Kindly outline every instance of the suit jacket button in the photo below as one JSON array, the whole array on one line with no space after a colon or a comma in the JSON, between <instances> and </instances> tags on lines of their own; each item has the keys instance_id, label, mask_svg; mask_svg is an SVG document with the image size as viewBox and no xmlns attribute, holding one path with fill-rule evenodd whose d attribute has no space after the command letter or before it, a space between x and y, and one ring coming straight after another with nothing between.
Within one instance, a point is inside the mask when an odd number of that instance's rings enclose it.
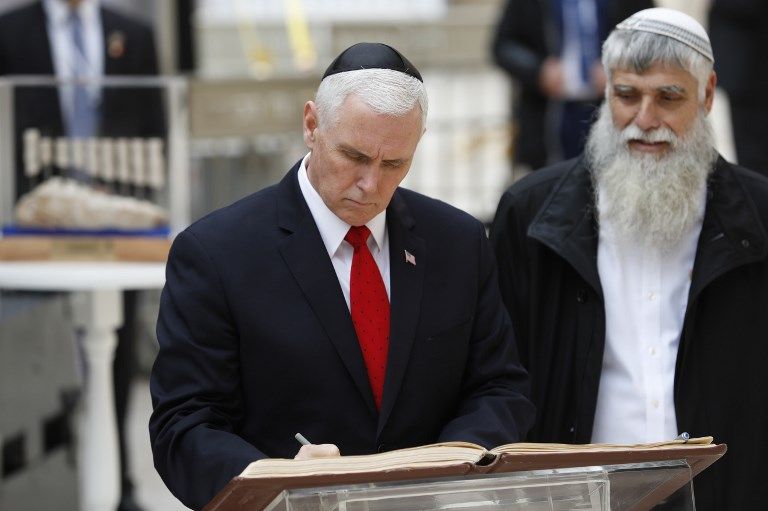
<instances>
[{"instance_id":1,"label":"suit jacket button","mask_svg":"<svg viewBox=\"0 0 768 511\"><path fill-rule=\"evenodd\" d=\"M577 302L582 304L586 302L587 300L587 292L584 290L579 290L576 295Z\"/></svg>"}]
</instances>

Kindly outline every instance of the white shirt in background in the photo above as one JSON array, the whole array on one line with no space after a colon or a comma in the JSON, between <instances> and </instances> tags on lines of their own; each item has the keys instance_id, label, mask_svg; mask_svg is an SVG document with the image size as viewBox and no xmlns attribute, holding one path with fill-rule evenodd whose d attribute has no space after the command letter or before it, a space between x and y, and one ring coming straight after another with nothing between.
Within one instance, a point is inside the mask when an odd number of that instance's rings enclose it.
<instances>
[{"instance_id":1,"label":"white shirt in background","mask_svg":"<svg viewBox=\"0 0 768 511\"><path fill-rule=\"evenodd\" d=\"M73 40L70 19L70 8L68 2L61 0L43 0L43 6L46 12L48 33L54 70L56 77L65 80L79 78L91 80L98 80L104 76L105 44L99 9L99 2L95 0L82 0L77 9L81 22L83 41L86 52L85 60L78 54ZM71 117L75 90L71 87L59 87L60 105L66 120ZM101 88L95 84L88 87L88 92L95 104L100 100ZM84 76L76 76L76 69L85 69ZM76 63L75 59L83 59Z\"/></svg>"}]
</instances>

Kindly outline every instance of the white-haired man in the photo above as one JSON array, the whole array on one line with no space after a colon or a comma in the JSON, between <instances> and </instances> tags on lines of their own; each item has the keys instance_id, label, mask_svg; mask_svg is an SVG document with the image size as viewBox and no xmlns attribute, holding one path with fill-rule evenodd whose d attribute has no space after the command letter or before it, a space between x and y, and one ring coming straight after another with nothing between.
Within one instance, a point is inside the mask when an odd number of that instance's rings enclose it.
<instances>
[{"instance_id":1,"label":"white-haired man","mask_svg":"<svg viewBox=\"0 0 768 511\"><path fill-rule=\"evenodd\" d=\"M465 440L488 446L522 439L532 424L533 410L525 396L528 378L517 361L510 321L499 294L494 260L482 224L460 210L398 187L407 173L423 131L428 102L420 74L399 52L381 43L360 43L345 50L328 68L314 100L305 104L303 130L310 153L279 183L198 221L175 239L170 255L158 322L159 354L150 380L154 407L150 428L155 464L168 487L188 506L199 509L250 462L263 457L307 457L361 454L447 440ZM297 431L319 445L300 446L293 437Z\"/></svg>"},{"instance_id":2,"label":"white-haired man","mask_svg":"<svg viewBox=\"0 0 768 511\"><path fill-rule=\"evenodd\" d=\"M603 64L608 76L605 100L582 157L547 168L513 185L502 197L490 235L500 264L500 285L516 331L521 360L529 372L538 418L528 438L535 441L632 443L671 439L683 431L696 436L712 435L729 446L725 457L695 480L697 510L756 509L763 506L762 490L768 483L768 473L762 460L768 456L768 372L763 368L768 355L768 181L757 173L729 164L716 154L708 118L716 80L706 31L689 16L667 9L648 9L618 24L603 46Z\"/></svg>"}]
</instances>

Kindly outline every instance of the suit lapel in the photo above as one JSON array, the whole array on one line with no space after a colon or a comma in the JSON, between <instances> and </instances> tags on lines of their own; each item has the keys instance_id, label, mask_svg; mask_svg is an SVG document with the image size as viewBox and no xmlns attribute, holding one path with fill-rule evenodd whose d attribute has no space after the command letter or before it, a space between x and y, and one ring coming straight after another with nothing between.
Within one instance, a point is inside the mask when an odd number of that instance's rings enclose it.
<instances>
[{"instance_id":1,"label":"suit lapel","mask_svg":"<svg viewBox=\"0 0 768 511\"><path fill-rule=\"evenodd\" d=\"M280 245L280 252L291 273L314 311L326 334L333 344L371 413L376 413L375 406L366 370L350 314L343 296L333 265L325 253L325 247L317 227L301 194L298 183L296 166L279 185L278 214L280 227L293 233ZM322 254L318 258L313 254Z\"/></svg>"},{"instance_id":2,"label":"suit lapel","mask_svg":"<svg viewBox=\"0 0 768 511\"><path fill-rule=\"evenodd\" d=\"M713 174L708 184L708 198L700 235L689 294L688 304L694 303L705 287L719 277L737 267L764 259L768 251L768 237L757 210L752 200L731 167L723 158L719 157Z\"/></svg>"},{"instance_id":3,"label":"suit lapel","mask_svg":"<svg viewBox=\"0 0 768 511\"><path fill-rule=\"evenodd\" d=\"M40 129L42 134L46 136L60 136L63 131L63 116L61 111L58 87L46 86L29 86L17 88L16 124L20 134L25 128L34 127ZM25 15L24 22L28 23L27 31L32 37L26 37L23 52L23 60L18 60L10 74L31 75L55 75L51 44L47 27L47 17L41 1L31 5Z\"/></svg>"},{"instance_id":4,"label":"suit lapel","mask_svg":"<svg viewBox=\"0 0 768 511\"><path fill-rule=\"evenodd\" d=\"M377 434L381 432L389 417L396 401L407 367L419 319L423 283L427 261L425 241L413 233L412 229L415 223L399 193L395 193L387 212L387 223L390 248L391 304L390 336L387 369ZM406 258L406 250L411 257Z\"/></svg>"},{"instance_id":5,"label":"suit lapel","mask_svg":"<svg viewBox=\"0 0 768 511\"><path fill-rule=\"evenodd\" d=\"M27 63L34 68L19 74L47 74L51 75L55 74L51 45L48 32L46 25L46 16L42 2L38 2L33 8L30 26L30 31L36 34L32 37L25 38L25 51L27 54Z\"/></svg>"}]
</instances>

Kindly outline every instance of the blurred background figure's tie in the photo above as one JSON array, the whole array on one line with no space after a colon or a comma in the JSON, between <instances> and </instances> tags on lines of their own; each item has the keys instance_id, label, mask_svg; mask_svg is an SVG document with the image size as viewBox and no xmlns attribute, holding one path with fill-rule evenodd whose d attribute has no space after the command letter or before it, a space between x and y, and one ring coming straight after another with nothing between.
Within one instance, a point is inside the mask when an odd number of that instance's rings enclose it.
<instances>
[{"instance_id":1,"label":"blurred background figure's tie","mask_svg":"<svg viewBox=\"0 0 768 511\"><path fill-rule=\"evenodd\" d=\"M87 79L89 75L89 63L83 37L82 23L77 11L72 11L69 19L73 45L73 76L75 81L73 94L72 111L69 121L68 134L73 137L90 137L96 135L97 121L97 113L93 98L89 95Z\"/></svg>"}]
</instances>

